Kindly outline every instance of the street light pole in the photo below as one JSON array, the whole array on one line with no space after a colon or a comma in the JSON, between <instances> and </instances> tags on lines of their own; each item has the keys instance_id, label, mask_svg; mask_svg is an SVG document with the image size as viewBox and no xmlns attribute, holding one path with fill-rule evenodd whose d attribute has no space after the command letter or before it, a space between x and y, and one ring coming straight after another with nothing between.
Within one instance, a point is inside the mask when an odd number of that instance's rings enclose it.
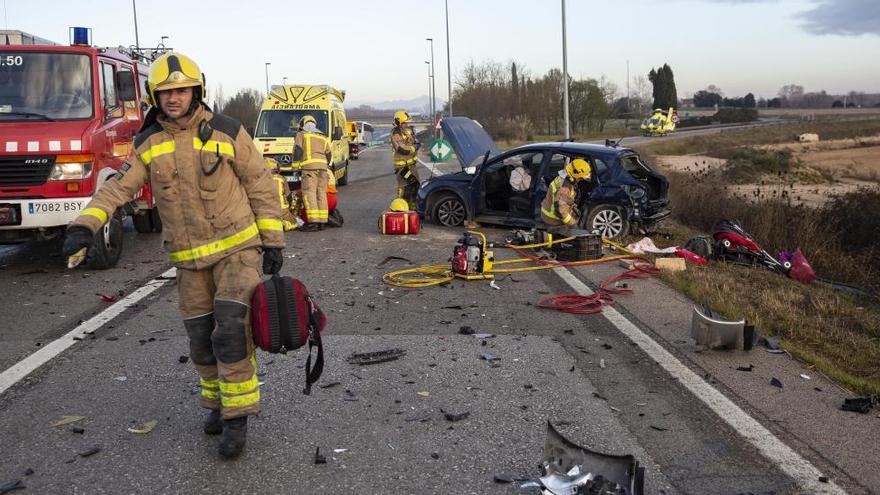
<instances>
[{"instance_id":1,"label":"street light pole","mask_svg":"<svg viewBox=\"0 0 880 495\"><path fill-rule=\"evenodd\" d=\"M428 61L423 62L427 65L428 69L428 95L430 101L432 98L432 72L431 63ZM429 100L429 114L433 112L433 108Z\"/></svg>"},{"instance_id":2,"label":"street light pole","mask_svg":"<svg viewBox=\"0 0 880 495\"><path fill-rule=\"evenodd\" d=\"M566 140L570 139L569 108L569 90L567 64L567 49L566 22L565 15L566 11L565 4L565 0L561 0L562 14L562 38L563 60L563 113L565 136L564 136Z\"/></svg>"},{"instance_id":3,"label":"street light pole","mask_svg":"<svg viewBox=\"0 0 880 495\"><path fill-rule=\"evenodd\" d=\"M450 53L449 30L448 1L449 0L445 0L446 28L447 59L447 68L448 90L448 116L453 116L452 107L452 102L453 98L451 86L451 68Z\"/></svg>"},{"instance_id":4,"label":"street light pole","mask_svg":"<svg viewBox=\"0 0 880 495\"><path fill-rule=\"evenodd\" d=\"M272 64L269 62L265 62L265 67L266 87L266 94L268 98L269 92L269 85L268 66Z\"/></svg>"},{"instance_id":5,"label":"street light pole","mask_svg":"<svg viewBox=\"0 0 880 495\"><path fill-rule=\"evenodd\" d=\"M136 40L136 49L140 50L139 49L139 45L138 26L137 18L136 5L136 0L132 0L134 17L135 36Z\"/></svg>"},{"instance_id":6,"label":"street light pole","mask_svg":"<svg viewBox=\"0 0 880 495\"><path fill-rule=\"evenodd\" d=\"M434 53L433 50L433 38L425 38L430 42L431 60L431 81L432 87L431 108L432 106L431 120L432 136L434 136L435 132L433 128L434 127L433 123L436 118L436 100L435 77Z\"/></svg>"}]
</instances>

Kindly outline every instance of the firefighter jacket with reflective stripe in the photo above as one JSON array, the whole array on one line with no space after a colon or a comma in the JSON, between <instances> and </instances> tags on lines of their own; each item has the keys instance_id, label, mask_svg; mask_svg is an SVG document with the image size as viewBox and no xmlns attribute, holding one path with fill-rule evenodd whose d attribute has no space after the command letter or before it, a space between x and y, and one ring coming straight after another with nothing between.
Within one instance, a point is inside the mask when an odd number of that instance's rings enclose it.
<instances>
[{"instance_id":1,"label":"firefighter jacket with reflective stripe","mask_svg":"<svg viewBox=\"0 0 880 495\"><path fill-rule=\"evenodd\" d=\"M391 134L391 143L394 165L396 169L407 165L411 165L417 163L417 149L415 136L411 127L395 127Z\"/></svg>"},{"instance_id":2,"label":"firefighter jacket with reflective stripe","mask_svg":"<svg viewBox=\"0 0 880 495\"><path fill-rule=\"evenodd\" d=\"M541 212L545 219L549 219L567 225L576 225L578 219L575 213L577 189L575 185L565 178L558 176L551 183L547 193L541 205Z\"/></svg>"},{"instance_id":3,"label":"firefighter jacket with reflective stripe","mask_svg":"<svg viewBox=\"0 0 880 495\"><path fill-rule=\"evenodd\" d=\"M296 135L294 145L293 166L305 170L323 170L327 168L332 157L332 153L329 139L319 133L311 133L300 130Z\"/></svg>"},{"instance_id":4,"label":"firefighter jacket with reflective stripe","mask_svg":"<svg viewBox=\"0 0 880 495\"><path fill-rule=\"evenodd\" d=\"M106 181L73 224L84 226L95 233L118 208L131 201L145 183L150 183L163 226L163 245L172 263L179 268L199 270L211 266L228 255L253 246L284 247L284 240L277 187L254 144L240 123L222 115L214 115L201 105L195 111L187 123L181 126L162 116L136 137L133 149L119 173ZM199 137L199 126L204 121L209 121L213 131L204 143Z\"/></svg>"}]
</instances>

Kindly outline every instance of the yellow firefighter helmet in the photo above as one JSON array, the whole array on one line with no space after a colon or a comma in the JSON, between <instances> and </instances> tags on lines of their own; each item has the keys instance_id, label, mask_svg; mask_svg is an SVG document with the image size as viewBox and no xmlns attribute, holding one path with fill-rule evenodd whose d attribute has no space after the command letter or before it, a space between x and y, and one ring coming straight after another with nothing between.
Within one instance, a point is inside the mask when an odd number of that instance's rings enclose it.
<instances>
[{"instance_id":1,"label":"yellow firefighter helmet","mask_svg":"<svg viewBox=\"0 0 880 495\"><path fill-rule=\"evenodd\" d=\"M394 125L399 126L402 124L409 123L410 119L410 115L406 111L402 110L396 112L394 116Z\"/></svg>"},{"instance_id":2,"label":"yellow firefighter helmet","mask_svg":"<svg viewBox=\"0 0 880 495\"><path fill-rule=\"evenodd\" d=\"M307 123L312 123L317 125L317 123L314 117L308 114L303 116L300 120L299 124L300 128L304 127Z\"/></svg>"},{"instance_id":3,"label":"yellow firefighter helmet","mask_svg":"<svg viewBox=\"0 0 880 495\"><path fill-rule=\"evenodd\" d=\"M401 212L408 211L409 207L407 201L401 198L395 198L391 203L390 207L391 211L397 212Z\"/></svg>"},{"instance_id":4,"label":"yellow firefighter helmet","mask_svg":"<svg viewBox=\"0 0 880 495\"><path fill-rule=\"evenodd\" d=\"M590 179L591 175L591 166L583 159L579 158L570 162L565 168L566 174L571 180L575 182L586 179Z\"/></svg>"},{"instance_id":5,"label":"yellow firefighter helmet","mask_svg":"<svg viewBox=\"0 0 880 495\"><path fill-rule=\"evenodd\" d=\"M187 87L199 87L199 90L194 90L194 97L202 101L205 97L205 88L204 77L195 61L179 53L170 52L161 56L151 64L146 84L147 94L151 106L158 106L158 99L155 93L159 91Z\"/></svg>"}]
</instances>

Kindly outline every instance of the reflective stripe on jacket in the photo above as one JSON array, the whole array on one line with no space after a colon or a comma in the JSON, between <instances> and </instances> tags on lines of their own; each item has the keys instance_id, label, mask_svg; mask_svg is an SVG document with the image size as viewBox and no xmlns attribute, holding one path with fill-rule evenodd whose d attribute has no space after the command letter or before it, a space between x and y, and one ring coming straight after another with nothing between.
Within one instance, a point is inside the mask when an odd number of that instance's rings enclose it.
<instances>
[{"instance_id":1,"label":"reflective stripe on jacket","mask_svg":"<svg viewBox=\"0 0 880 495\"><path fill-rule=\"evenodd\" d=\"M329 139L319 133L312 133L299 130L296 135L294 145L293 166L305 170L322 170L327 168L332 157L332 153Z\"/></svg>"},{"instance_id":2,"label":"reflective stripe on jacket","mask_svg":"<svg viewBox=\"0 0 880 495\"><path fill-rule=\"evenodd\" d=\"M576 204L576 189L574 184L559 175L551 183L544 199L541 204L541 212L545 219L549 219L567 225L572 225L577 223L577 219L573 214L573 209Z\"/></svg>"},{"instance_id":3,"label":"reflective stripe on jacket","mask_svg":"<svg viewBox=\"0 0 880 495\"><path fill-rule=\"evenodd\" d=\"M405 128L395 127L391 134L391 143L394 166L397 168L417 163L417 153L416 140L412 129L408 127Z\"/></svg>"},{"instance_id":4,"label":"reflective stripe on jacket","mask_svg":"<svg viewBox=\"0 0 880 495\"><path fill-rule=\"evenodd\" d=\"M187 123L181 126L163 117L136 136L132 152L118 174L105 182L72 225L83 225L95 233L116 210L131 200L149 180L163 226L163 245L172 263L179 268L198 270L209 267L230 254L255 246L284 247L284 240L277 188L252 141L240 123L228 117L213 114L202 105L195 110ZM203 121L210 121L213 131L209 139L202 143L198 136L198 128Z\"/></svg>"}]
</instances>

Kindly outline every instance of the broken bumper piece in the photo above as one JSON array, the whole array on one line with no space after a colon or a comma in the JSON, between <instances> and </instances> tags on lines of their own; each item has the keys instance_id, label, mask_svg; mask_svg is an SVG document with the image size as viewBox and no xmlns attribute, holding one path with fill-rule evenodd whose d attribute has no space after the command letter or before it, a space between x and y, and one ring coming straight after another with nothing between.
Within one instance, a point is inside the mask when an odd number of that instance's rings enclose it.
<instances>
[{"instance_id":1,"label":"broken bumper piece","mask_svg":"<svg viewBox=\"0 0 880 495\"><path fill-rule=\"evenodd\" d=\"M727 320L716 314L707 306L694 306L691 330L691 335L698 345L711 349L740 349L749 350L753 347L754 333L754 327L746 324L746 320L733 321Z\"/></svg>"},{"instance_id":2,"label":"broken bumper piece","mask_svg":"<svg viewBox=\"0 0 880 495\"><path fill-rule=\"evenodd\" d=\"M543 462L544 474L538 481L544 495L573 495L583 493L603 495L644 495L644 470L632 455L612 455L595 452L572 442L556 431L548 420Z\"/></svg>"}]
</instances>

